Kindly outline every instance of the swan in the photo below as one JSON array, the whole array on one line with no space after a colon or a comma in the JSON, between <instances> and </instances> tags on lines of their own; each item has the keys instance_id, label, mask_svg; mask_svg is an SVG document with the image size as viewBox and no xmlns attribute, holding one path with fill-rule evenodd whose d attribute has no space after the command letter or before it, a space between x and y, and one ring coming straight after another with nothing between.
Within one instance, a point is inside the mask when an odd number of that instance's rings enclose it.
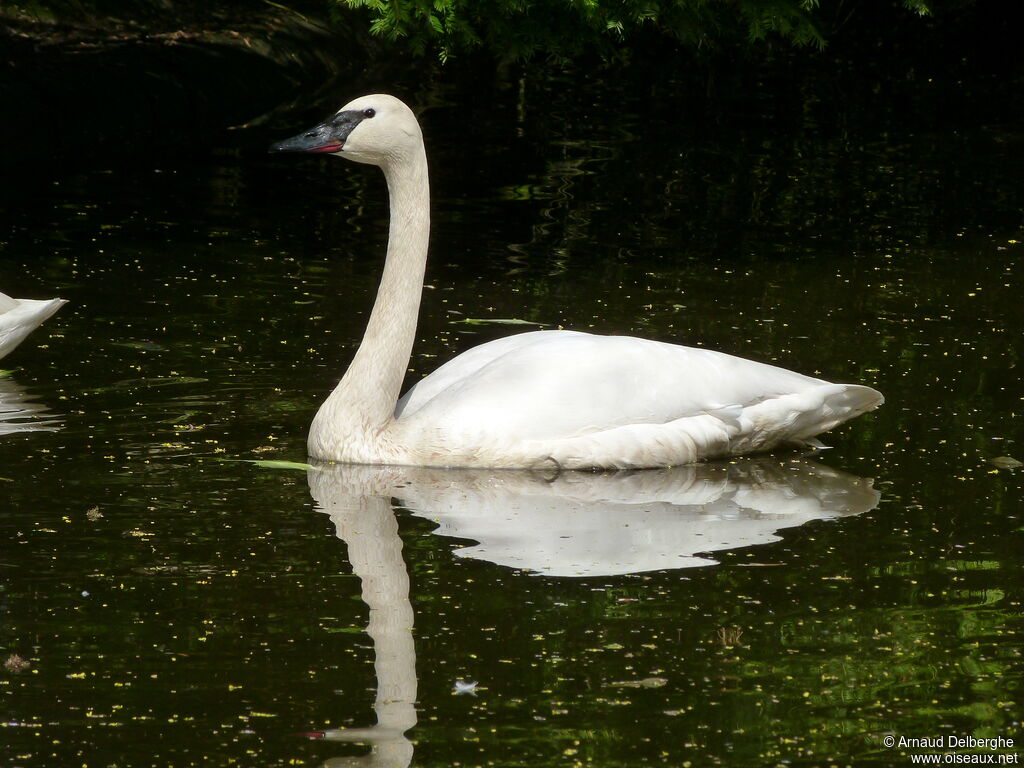
<instances>
[{"instance_id":1,"label":"swan","mask_svg":"<svg viewBox=\"0 0 1024 768\"><path fill-rule=\"evenodd\" d=\"M67 301L59 298L46 300L15 299L0 292L0 359L2 359L23 341L27 335L55 313Z\"/></svg>"},{"instance_id":2,"label":"swan","mask_svg":"<svg viewBox=\"0 0 1024 768\"><path fill-rule=\"evenodd\" d=\"M830 382L718 352L626 336L603 336L568 330L526 332L482 344L463 353L419 381L399 400L413 345L427 257L429 228L429 189L427 159L420 127L411 109L394 96L378 94L356 98L318 126L271 146L271 151L331 154L382 168L390 197L389 237L381 281L363 338L345 374L315 414L308 436L308 454L315 459L345 463L453 467L576 469L622 469L663 467L768 450L783 445L814 443L813 437L880 405L884 397L871 387Z\"/></svg>"}]
</instances>

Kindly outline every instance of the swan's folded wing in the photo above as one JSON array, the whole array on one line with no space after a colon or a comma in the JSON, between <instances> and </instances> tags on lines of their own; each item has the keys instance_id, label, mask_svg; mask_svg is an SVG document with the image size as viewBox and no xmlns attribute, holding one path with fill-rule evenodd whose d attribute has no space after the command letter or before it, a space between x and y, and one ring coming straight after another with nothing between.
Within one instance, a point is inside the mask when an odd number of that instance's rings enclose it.
<instances>
[{"instance_id":1,"label":"swan's folded wing","mask_svg":"<svg viewBox=\"0 0 1024 768\"><path fill-rule=\"evenodd\" d=\"M484 344L460 356L420 382L399 404L399 419L428 428L440 428L471 442L476 431L528 440L568 438L634 424L661 424L707 413L729 422L739 410L782 395L814 389L826 382L783 369L703 349L697 349L630 337L609 337L562 331L539 331Z\"/></svg>"},{"instance_id":2,"label":"swan's folded wing","mask_svg":"<svg viewBox=\"0 0 1024 768\"><path fill-rule=\"evenodd\" d=\"M525 346L541 343L555 336L586 336L587 334L570 331L534 331L509 336L488 342L472 348L445 363L414 385L398 402L395 414L396 418L407 418L442 393L471 379L486 365Z\"/></svg>"}]
</instances>

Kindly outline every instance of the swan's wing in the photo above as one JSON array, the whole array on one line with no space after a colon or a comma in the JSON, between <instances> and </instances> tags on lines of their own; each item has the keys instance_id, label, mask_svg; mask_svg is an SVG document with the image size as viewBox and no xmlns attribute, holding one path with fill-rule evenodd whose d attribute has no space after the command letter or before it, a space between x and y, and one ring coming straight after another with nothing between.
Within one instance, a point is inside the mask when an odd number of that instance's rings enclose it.
<instances>
[{"instance_id":1,"label":"swan's wing","mask_svg":"<svg viewBox=\"0 0 1024 768\"><path fill-rule=\"evenodd\" d=\"M473 347L445 363L415 384L399 401L396 407L396 418L409 417L427 403L447 390L469 380L488 364L526 346L548 342L556 336L584 336L588 334L570 331L534 331L505 337Z\"/></svg>"},{"instance_id":2,"label":"swan's wing","mask_svg":"<svg viewBox=\"0 0 1024 768\"><path fill-rule=\"evenodd\" d=\"M400 418L465 434L480 429L525 440L570 438L630 425L658 425L708 413L724 421L738 420L744 409L784 396L828 386L826 382L783 369L720 353L630 337L607 337L575 332L539 331L484 344L460 356L417 384L399 404Z\"/></svg>"}]
</instances>

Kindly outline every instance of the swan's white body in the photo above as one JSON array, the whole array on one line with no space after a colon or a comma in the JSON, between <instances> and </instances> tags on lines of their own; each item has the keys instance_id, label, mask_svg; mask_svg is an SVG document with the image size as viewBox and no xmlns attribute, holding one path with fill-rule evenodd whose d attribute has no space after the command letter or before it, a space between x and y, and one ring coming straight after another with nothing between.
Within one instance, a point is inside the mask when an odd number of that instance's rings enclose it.
<instances>
[{"instance_id":1,"label":"swan's white body","mask_svg":"<svg viewBox=\"0 0 1024 768\"><path fill-rule=\"evenodd\" d=\"M398 401L414 338L427 254L429 226L429 188L425 152L419 126L411 110L394 96L376 95L356 99L314 130L279 145L276 149L326 152L382 167L389 187L391 220L387 256L378 293L365 335L348 371L315 416L308 438L309 455L317 459L366 464L510 468L635 468L680 465L703 459L743 454L803 442L883 403L882 395L869 387L833 383L720 353L629 337L607 337L569 331L537 331L492 341L465 352L423 379Z\"/></svg>"},{"instance_id":2,"label":"swan's white body","mask_svg":"<svg viewBox=\"0 0 1024 768\"><path fill-rule=\"evenodd\" d=\"M66 303L64 299L37 300L25 299L14 299L0 292L0 359L3 358L22 342L28 335Z\"/></svg>"}]
</instances>

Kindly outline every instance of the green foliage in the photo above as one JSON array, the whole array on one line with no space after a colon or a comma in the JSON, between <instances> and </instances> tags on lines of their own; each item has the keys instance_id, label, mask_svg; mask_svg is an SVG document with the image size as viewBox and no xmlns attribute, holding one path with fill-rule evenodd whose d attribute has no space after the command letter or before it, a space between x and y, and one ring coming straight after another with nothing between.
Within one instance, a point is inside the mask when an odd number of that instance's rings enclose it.
<instances>
[{"instance_id":1,"label":"green foliage","mask_svg":"<svg viewBox=\"0 0 1024 768\"><path fill-rule=\"evenodd\" d=\"M456 53L480 47L488 48L504 58L522 59L540 53L566 58L593 48L605 56L615 51L627 38L648 30L665 32L689 43L700 44L719 35L729 16L745 21L751 37L762 37L771 31L783 31L804 43L821 40L807 12L816 0L738 0L734 3L717 0L337 0L352 8L366 7L373 14L372 33L391 39L405 39L416 54L437 50L442 60Z\"/></svg>"},{"instance_id":2,"label":"green foliage","mask_svg":"<svg viewBox=\"0 0 1024 768\"><path fill-rule=\"evenodd\" d=\"M461 52L483 47L506 59L525 59L539 53L563 59L591 50L607 58L622 50L625 43L637 41L650 33L671 38L691 46L707 46L732 37L756 41L776 35L800 45L824 46L824 39L815 17L818 0L334 0L347 7L368 9L372 17L371 32L390 40L404 39L416 55L436 51L442 60ZM898 0L903 7L919 14L930 13L930 0Z\"/></svg>"}]
</instances>

